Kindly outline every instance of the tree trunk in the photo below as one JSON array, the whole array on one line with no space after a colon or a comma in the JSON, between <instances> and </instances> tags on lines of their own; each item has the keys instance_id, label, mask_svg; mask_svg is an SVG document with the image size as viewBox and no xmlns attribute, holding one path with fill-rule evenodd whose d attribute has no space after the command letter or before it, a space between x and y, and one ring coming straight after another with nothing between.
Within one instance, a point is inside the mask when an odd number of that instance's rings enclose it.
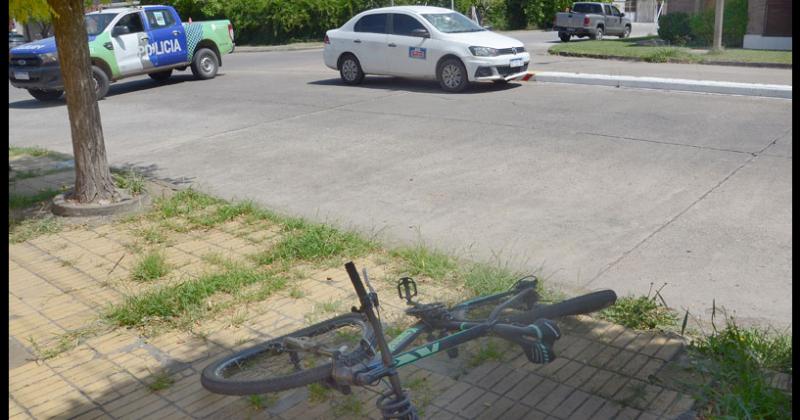
<instances>
[{"instance_id":1,"label":"tree trunk","mask_svg":"<svg viewBox=\"0 0 800 420\"><path fill-rule=\"evenodd\" d=\"M75 186L68 198L81 203L91 203L106 204L119 199L119 194L111 177L107 161L99 109L95 94L94 80L92 76L87 34L84 23L84 0L46 0L56 14L53 19L59 62L63 80L70 123L76 175Z\"/></svg>"}]
</instances>

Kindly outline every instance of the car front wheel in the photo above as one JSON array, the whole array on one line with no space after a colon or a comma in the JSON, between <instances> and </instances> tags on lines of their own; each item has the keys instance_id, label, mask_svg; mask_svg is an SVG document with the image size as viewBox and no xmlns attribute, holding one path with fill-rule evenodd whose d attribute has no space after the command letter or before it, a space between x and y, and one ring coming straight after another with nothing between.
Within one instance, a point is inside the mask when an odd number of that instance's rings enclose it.
<instances>
[{"instance_id":1,"label":"car front wheel","mask_svg":"<svg viewBox=\"0 0 800 420\"><path fill-rule=\"evenodd\" d=\"M64 91L56 90L48 90L32 89L28 89L28 92L36 99L40 101L53 101L59 99L62 95Z\"/></svg>"},{"instance_id":2,"label":"car front wheel","mask_svg":"<svg viewBox=\"0 0 800 420\"><path fill-rule=\"evenodd\" d=\"M351 54L342 57L339 67L341 79L347 84L352 85L360 84L365 76L357 58Z\"/></svg>"},{"instance_id":3,"label":"car front wheel","mask_svg":"<svg viewBox=\"0 0 800 420\"><path fill-rule=\"evenodd\" d=\"M602 27L598 27L594 35L590 36L591 39L596 40L602 40L603 38L604 32Z\"/></svg>"},{"instance_id":4,"label":"car front wheel","mask_svg":"<svg viewBox=\"0 0 800 420\"><path fill-rule=\"evenodd\" d=\"M449 58L442 62L438 68L437 77L443 90L454 93L464 90L469 83L466 70L463 64L460 60L453 58Z\"/></svg>"}]
</instances>

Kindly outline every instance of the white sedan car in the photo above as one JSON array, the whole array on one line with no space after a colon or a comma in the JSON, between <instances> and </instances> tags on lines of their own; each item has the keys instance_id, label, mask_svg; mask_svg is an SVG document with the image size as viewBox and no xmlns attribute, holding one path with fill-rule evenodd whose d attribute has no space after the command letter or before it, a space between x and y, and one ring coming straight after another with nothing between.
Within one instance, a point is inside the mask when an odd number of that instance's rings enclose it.
<instances>
[{"instance_id":1,"label":"white sedan car","mask_svg":"<svg viewBox=\"0 0 800 420\"><path fill-rule=\"evenodd\" d=\"M339 71L344 82L348 84L359 84L367 74L436 79L445 91L458 92L474 81L492 81L502 84L526 75L530 57L522 42L506 36L494 33L480 26L465 16L450 9L424 6L398 6L370 10L358 14L338 29L330 30L325 34L323 55L326 66Z\"/></svg>"}]
</instances>

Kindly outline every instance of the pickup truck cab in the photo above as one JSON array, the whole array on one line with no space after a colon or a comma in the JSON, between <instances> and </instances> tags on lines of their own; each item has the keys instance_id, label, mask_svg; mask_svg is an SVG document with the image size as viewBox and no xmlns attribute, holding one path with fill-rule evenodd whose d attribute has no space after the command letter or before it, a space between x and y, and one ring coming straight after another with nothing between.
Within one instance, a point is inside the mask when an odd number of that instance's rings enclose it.
<instances>
[{"instance_id":1,"label":"pickup truck cab","mask_svg":"<svg viewBox=\"0 0 800 420\"><path fill-rule=\"evenodd\" d=\"M98 100L105 96L111 82L137 75L147 74L156 81L163 81L169 78L173 70L185 70L188 66L197 79L210 79L216 76L218 69L222 64L222 55L232 52L234 48L234 35L231 23L227 20L182 23L175 9L169 6L153 5L121 8L111 8L86 14L85 19L94 81ZM27 89L34 98L45 101L58 99L64 92L54 36L12 48L9 59L9 79L12 86Z\"/></svg>"},{"instance_id":2,"label":"pickup truck cab","mask_svg":"<svg viewBox=\"0 0 800 420\"><path fill-rule=\"evenodd\" d=\"M582 38L587 36L593 39L601 40L605 34L616 35L622 38L627 38L631 32L631 21L612 4L596 2L575 2L569 12L560 12L556 14L554 29L562 42L568 42L573 35Z\"/></svg>"}]
</instances>

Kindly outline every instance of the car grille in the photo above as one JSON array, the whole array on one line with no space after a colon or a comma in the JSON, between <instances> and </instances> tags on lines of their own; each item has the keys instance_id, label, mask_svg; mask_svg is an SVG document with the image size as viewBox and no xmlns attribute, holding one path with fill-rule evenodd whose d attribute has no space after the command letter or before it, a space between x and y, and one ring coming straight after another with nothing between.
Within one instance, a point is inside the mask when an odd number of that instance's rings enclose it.
<instances>
[{"instance_id":1,"label":"car grille","mask_svg":"<svg viewBox=\"0 0 800 420\"><path fill-rule=\"evenodd\" d=\"M37 67L41 65L41 61L39 57L35 55L23 56L15 55L10 58L10 65L17 67Z\"/></svg>"},{"instance_id":2,"label":"car grille","mask_svg":"<svg viewBox=\"0 0 800 420\"><path fill-rule=\"evenodd\" d=\"M504 77L509 75L527 71L528 65L529 64L525 64L521 67L516 67L512 69L510 66L497 66L496 68L500 76L504 76Z\"/></svg>"},{"instance_id":3,"label":"car grille","mask_svg":"<svg viewBox=\"0 0 800 420\"><path fill-rule=\"evenodd\" d=\"M517 48L512 48L498 49L497 51L497 55L511 55L516 53L517 54L524 52L525 52L525 48L523 47L515 47ZM513 51L516 50L516 52Z\"/></svg>"}]
</instances>

